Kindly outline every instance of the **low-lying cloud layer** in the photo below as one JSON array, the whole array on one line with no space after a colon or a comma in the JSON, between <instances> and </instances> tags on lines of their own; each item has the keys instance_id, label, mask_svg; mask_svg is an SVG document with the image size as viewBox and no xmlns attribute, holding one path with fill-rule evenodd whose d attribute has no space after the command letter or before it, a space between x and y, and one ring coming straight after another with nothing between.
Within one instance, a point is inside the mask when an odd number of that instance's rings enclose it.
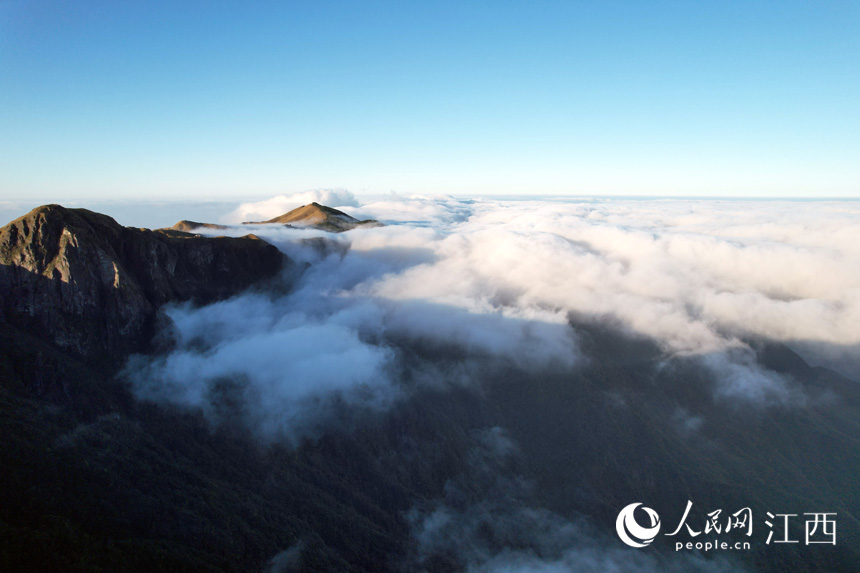
<instances>
[{"instance_id":1,"label":"low-lying cloud layer","mask_svg":"<svg viewBox=\"0 0 860 573\"><path fill-rule=\"evenodd\" d=\"M781 377L758 366L746 342L758 338L787 342L811 359L853 375L860 355L860 205L850 202L702 201L665 200L543 201L463 201L448 197L392 197L351 210L362 217L374 217L386 223L384 227L354 230L343 235L259 225L252 228L307 268L297 279L295 268L283 279L292 285L288 293L249 294L200 309L179 306L168 310L177 343L174 352L139 367L135 376L139 396L214 410L229 388L255 427L267 435L300 435L324 419L328 400L380 409L401 393L397 370L398 347L403 344L428 344L469 355L498 358L529 368L573 368L582 358L577 347L576 324L600 322L655 340L668 355L697 357L721 379L718 394L758 401L797 399ZM241 218L264 218L310 199L342 205L356 202L350 193L324 191L240 206ZM240 236L250 229L240 226L227 232Z\"/></svg>"},{"instance_id":2,"label":"low-lying cloud layer","mask_svg":"<svg viewBox=\"0 0 860 573\"><path fill-rule=\"evenodd\" d=\"M753 334L779 340L805 340L847 345L859 344L860 286L858 207L852 203L813 203L666 201L590 202L586 203L509 202L473 204L472 215L466 222L454 222L434 246L438 261L383 280L375 291L382 296L449 301L469 307L488 303L498 309L512 307L524 311L572 313L587 320L597 316L612 317L634 331L654 337L673 352L707 352L735 345L734 338Z\"/></svg>"},{"instance_id":3,"label":"low-lying cloud layer","mask_svg":"<svg viewBox=\"0 0 860 573\"><path fill-rule=\"evenodd\" d=\"M454 215L432 245L436 260L377 282L371 289L376 296L401 300L430 300L476 312L512 313L539 320L610 321L630 331L657 340L668 354L695 355L743 351L745 340L758 337L791 343L815 362L823 362L848 374L856 370L860 330L860 267L858 205L847 202L663 201L525 202L481 202L468 205L470 216ZM419 201L419 212L426 210L427 200ZM391 210L390 202L380 208Z\"/></svg>"},{"instance_id":4,"label":"low-lying cloud layer","mask_svg":"<svg viewBox=\"0 0 860 573\"><path fill-rule=\"evenodd\" d=\"M698 201L667 200L541 201L463 201L448 197L393 197L348 209L353 216L382 220L384 227L356 229L339 235L275 225L237 226L217 234L242 235L252 231L278 246L296 263L284 273L282 289L246 294L202 308L175 305L165 311L172 325L162 334L171 341L171 351L156 357L134 357L126 370L139 397L201 410L214 423L239 422L266 440L285 440L294 444L334 426L345 428L352 416L376 415L410 396L415 386L478 385L510 370L577 383L576 371L589 363L587 338L598 326L655 342L663 358L654 368L692 362L711 374L715 399L766 407L772 403L800 407L809 398L790 378L768 369L758 361L755 346L761 340L784 342L810 359L856 379L860 354L860 206L852 202ZM408 516L416 549L410 566L429 567L439 559L472 571L732 569L736 566L691 556L664 562L660 555L631 552L595 533L585 521L565 518L531 503L530 486L506 465L516 449L500 428L476 431L466 474L450 477L443 498L418 502ZM694 437L707 422L706 415L668 399L671 425L683 436ZM242 205L231 219L267 219L297 205L294 198L279 197L267 202ZM315 194L300 198L341 206L355 201L350 194ZM288 568L302 553L300 545L275 558L271 566Z\"/></svg>"}]
</instances>

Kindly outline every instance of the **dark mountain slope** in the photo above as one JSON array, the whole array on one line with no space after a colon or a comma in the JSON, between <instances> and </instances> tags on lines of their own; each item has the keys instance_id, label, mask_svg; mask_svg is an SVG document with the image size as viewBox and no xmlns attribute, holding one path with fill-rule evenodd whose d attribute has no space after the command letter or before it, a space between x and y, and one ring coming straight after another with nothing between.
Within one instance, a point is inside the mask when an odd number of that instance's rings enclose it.
<instances>
[{"instance_id":1,"label":"dark mountain slope","mask_svg":"<svg viewBox=\"0 0 860 573\"><path fill-rule=\"evenodd\" d=\"M314 571L375 571L387 568L406 552L410 532L403 518L417 492L440 494L453 459L463 456L464 443L458 431L448 431L445 416L434 416L454 399L446 395L436 407L432 396L419 400L420 412L411 407L381 423L345 409L340 418L349 427L361 426L361 440L338 430L291 450L261 444L238 425L213 426L198 413L136 402L115 370L131 352L149 348L159 305L177 300L212 301L269 279L290 262L271 246L251 236L240 239L198 237L173 230L162 232L124 228L108 217L84 210L46 206L5 226L0 234L0 309L0 492L0 571L259 571L275 555L293 546L302 548L302 567ZM405 469L397 452L417 441L433 445ZM457 407L471 411L475 399L465 396Z\"/></svg>"},{"instance_id":2,"label":"dark mountain slope","mask_svg":"<svg viewBox=\"0 0 860 573\"><path fill-rule=\"evenodd\" d=\"M663 520L663 530L649 550L672 552L676 538L663 536L676 528L688 500L694 503L688 523L701 532L709 511L722 510L720 520L743 507L752 508L755 526L751 551L731 556L768 572L785 566L794 571L852 570L860 558L860 497L855 476L860 475L860 386L832 372L810 367L784 344L758 342L760 364L779 372L804 396L798 404L780 404L719 398L719 380L692 358L667 360L655 344L591 325L577 325L590 364L575 373L549 372L542 376L515 371L493 383L489 399L501 409L501 425L521 448L523 464L529 468L542 504L567 517L586 515L605 531L612 531L620 508L637 501L657 510ZM803 546L804 512L834 512L838 514L837 546ZM801 539L801 544L765 544L769 530L764 523L767 512L799 514L792 524L791 539ZM708 539L737 541L726 534Z\"/></svg>"}]
</instances>

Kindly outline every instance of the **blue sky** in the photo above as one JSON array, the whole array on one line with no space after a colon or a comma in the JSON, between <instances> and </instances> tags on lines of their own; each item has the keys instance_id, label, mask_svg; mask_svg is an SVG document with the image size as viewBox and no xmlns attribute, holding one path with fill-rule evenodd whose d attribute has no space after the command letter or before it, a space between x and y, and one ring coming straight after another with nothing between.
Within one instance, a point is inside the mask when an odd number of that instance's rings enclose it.
<instances>
[{"instance_id":1,"label":"blue sky","mask_svg":"<svg viewBox=\"0 0 860 573\"><path fill-rule=\"evenodd\" d=\"M314 188L345 188L356 193L401 193L859 197L860 189L860 2L597 2L156 2L69 2L0 0L0 198L69 201L80 199L259 197Z\"/></svg>"}]
</instances>

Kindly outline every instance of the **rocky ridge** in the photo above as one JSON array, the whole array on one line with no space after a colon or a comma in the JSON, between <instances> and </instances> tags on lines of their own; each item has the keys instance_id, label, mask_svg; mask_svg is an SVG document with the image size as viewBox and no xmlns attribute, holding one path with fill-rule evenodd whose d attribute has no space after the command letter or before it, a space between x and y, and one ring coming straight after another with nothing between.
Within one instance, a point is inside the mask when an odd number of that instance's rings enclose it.
<instances>
[{"instance_id":1,"label":"rocky ridge","mask_svg":"<svg viewBox=\"0 0 860 573\"><path fill-rule=\"evenodd\" d=\"M122 226L110 217L84 209L69 209L56 204L37 208L0 229L0 321L48 339L59 348L79 357L119 356L144 349L152 336L158 307L168 302L189 301L204 303L230 296L278 274L289 261L278 249L253 235L237 238L200 236L179 231L153 231Z\"/></svg>"}]
</instances>

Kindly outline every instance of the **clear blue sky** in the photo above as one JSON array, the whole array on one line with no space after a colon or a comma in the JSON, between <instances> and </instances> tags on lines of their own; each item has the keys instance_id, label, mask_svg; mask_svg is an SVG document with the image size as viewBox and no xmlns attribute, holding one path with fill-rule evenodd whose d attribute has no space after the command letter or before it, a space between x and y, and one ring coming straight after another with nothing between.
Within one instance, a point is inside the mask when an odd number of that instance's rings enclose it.
<instances>
[{"instance_id":1,"label":"clear blue sky","mask_svg":"<svg viewBox=\"0 0 860 573\"><path fill-rule=\"evenodd\" d=\"M260 196L339 186L357 193L403 192L471 194L506 193L793 196L860 197L860 1L509 2L325 1L291 2L68 1L0 0L0 199L41 198L58 201L85 198Z\"/></svg>"}]
</instances>

